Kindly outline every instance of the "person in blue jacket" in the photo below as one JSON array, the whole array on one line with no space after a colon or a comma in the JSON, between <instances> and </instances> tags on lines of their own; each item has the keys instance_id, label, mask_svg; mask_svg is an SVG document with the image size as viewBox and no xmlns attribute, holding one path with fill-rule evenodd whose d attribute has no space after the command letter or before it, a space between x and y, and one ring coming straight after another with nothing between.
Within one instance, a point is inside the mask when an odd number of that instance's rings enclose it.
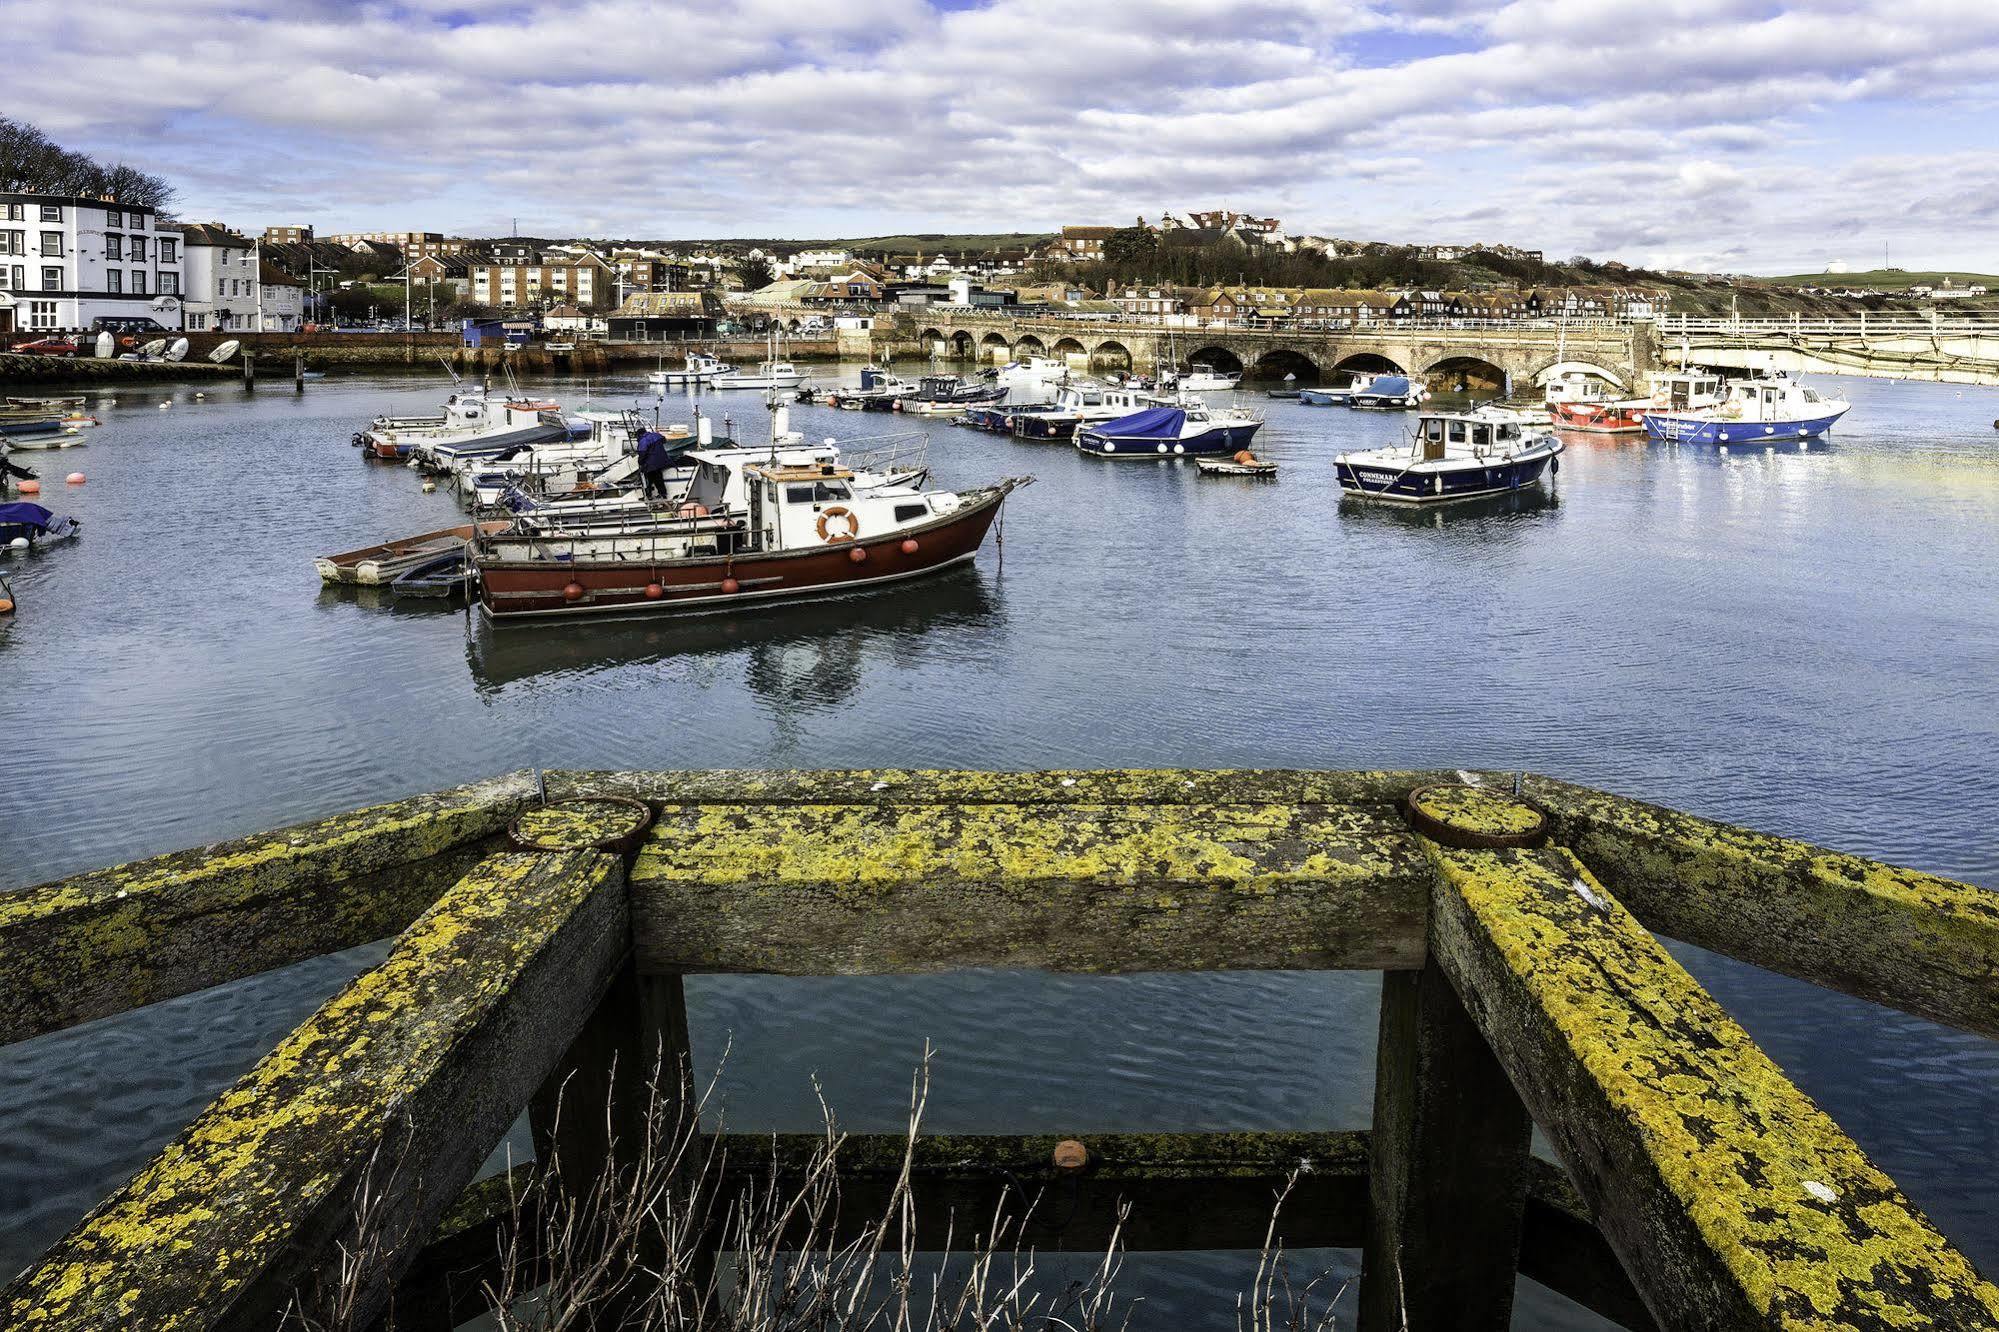
<instances>
[{"instance_id":1,"label":"person in blue jacket","mask_svg":"<svg viewBox=\"0 0 1999 1332\"><path fill-rule=\"evenodd\" d=\"M655 429L647 428L637 440L639 465L644 479L644 495L648 500L656 496L663 500L670 498L665 475L671 466L670 452L665 436Z\"/></svg>"}]
</instances>

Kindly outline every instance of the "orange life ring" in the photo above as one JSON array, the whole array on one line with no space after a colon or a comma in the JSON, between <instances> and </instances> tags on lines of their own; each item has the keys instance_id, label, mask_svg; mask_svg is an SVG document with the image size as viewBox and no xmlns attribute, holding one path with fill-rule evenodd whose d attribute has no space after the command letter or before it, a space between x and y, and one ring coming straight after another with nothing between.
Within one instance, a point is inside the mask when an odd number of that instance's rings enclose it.
<instances>
[{"instance_id":1,"label":"orange life ring","mask_svg":"<svg viewBox=\"0 0 1999 1332\"><path fill-rule=\"evenodd\" d=\"M817 531L822 540L828 543L837 543L851 541L857 537L860 525L857 518L849 509L839 506L832 506L822 511L816 522ZM847 530L844 534L829 532L829 519L844 518Z\"/></svg>"}]
</instances>

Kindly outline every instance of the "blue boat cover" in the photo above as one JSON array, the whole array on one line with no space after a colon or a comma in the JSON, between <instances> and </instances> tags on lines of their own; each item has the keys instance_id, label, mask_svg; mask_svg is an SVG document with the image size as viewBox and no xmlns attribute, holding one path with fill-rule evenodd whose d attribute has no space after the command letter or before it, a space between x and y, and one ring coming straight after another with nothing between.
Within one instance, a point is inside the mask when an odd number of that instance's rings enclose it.
<instances>
[{"instance_id":1,"label":"blue boat cover","mask_svg":"<svg viewBox=\"0 0 1999 1332\"><path fill-rule=\"evenodd\" d=\"M1134 438L1157 439L1164 437L1177 438L1181 434L1185 419L1185 412L1176 406L1148 409L1095 426L1088 432L1094 435L1111 438Z\"/></svg>"},{"instance_id":2,"label":"blue boat cover","mask_svg":"<svg viewBox=\"0 0 1999 1332\"><path fill-rule=\"evenodd\" d=\"M1367 388L1358 391L1363 396L1374 396L1395 397L1406 396L1410 390L1410 380L1404 376L1384 376L1376 378Z\"/></svg>"},{"instance_id":3,"label":"blue boat cover","mask_svg":"<svg viewBox=\"0 0 1999 1332\"><path fill-rule=\"evenodd\" d=\"M53 516L51 511L38 504L27 502L0 503L0 526L11 525L29 526L39 530L47 530Z\"/></svg>"}]
</instances>

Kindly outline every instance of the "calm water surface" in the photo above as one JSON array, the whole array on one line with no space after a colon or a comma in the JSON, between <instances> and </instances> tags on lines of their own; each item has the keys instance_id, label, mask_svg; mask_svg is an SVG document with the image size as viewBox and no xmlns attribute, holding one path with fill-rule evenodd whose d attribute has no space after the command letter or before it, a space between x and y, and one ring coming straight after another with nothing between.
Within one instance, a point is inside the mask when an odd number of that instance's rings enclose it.
<instances>
[{"instance_id":1,"label":"calm water surface","mask_svg":"<svg viewBox=\"0 0 1999 1332\"><path fill-rule=\"evenodd\" d=\"M46 500L86 522L82 541L10 563L23 611L0 634L0 689L12 779L0 787L0 889L525 766L1482 766L1527 768L1999 887L1999 809L1999 392L1852 379L1855 409L1830 446L1720 455L1577 437L1549 495L1419 515L1340 502L1331 455L1391 438L1404 420L1273 402L1261 446L1286 467L1276 484L1199 478L1189 465L1117 464L930 424L932 465L945 485L1033 473L976 568L929 584L800 609L692 621L507 628L320 588L310 557L456 521L446 494L422 495L408 470L362 463L348 436L377 411L422 411L444 396L442 380L368 376L259 390L150 390L99 402L88 448L39 456L45 479L82 468L87 486L48 485ZM930 1127L972 1131L1353 1127L1368 1119L1376 982L1370 974L1093 978L973 974L901 980L706 979L690 984L700 1056L730 1043L727 1119L736 1129L814 1127L813 1075L850 1129L897 1127L924 1041L938 1047ZM11 1271L35 1255L370 956L359 950L0 1052L0 1264ZM1682 948L1693 971L1987 1271L1999 1271L1999 1047ZM1231 1317L1242 1264L1203 1256L1133 1260L1150 1314ZM803 407L793 419L810 436L855 437L908 423ZM1596 1326L1524 1282L1520 1326ZM753 395L724 395L717 404L762 427ZM631 402L639 383L594 386L602 402ZM549 389L580 406L580 384Z\"/></svg>"}]
</instances>

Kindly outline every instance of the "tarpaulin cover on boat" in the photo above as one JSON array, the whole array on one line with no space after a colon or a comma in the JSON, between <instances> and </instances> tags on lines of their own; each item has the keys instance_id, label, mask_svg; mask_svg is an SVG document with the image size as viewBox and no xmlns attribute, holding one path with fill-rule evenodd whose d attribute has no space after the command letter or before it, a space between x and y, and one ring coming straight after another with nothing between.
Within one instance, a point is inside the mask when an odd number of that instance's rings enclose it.
<instances>
[{"instance_id":1,"label":"tarpaulin cover on boat","mask_svg":"<svg viewBox=\"0 0 1999 1332\"><path fill-rule=\"evenodd\" d=\"M28 502L0 503L0 528L19 526L31 527L37 530L47 530L53 516L51 511L37 504Z\"/></svg>"},{"instance_id":2,"label":"tarpaulin cover on boat","mask_svg":"<svg viewBox=\"0 0 1999 1332\"><path fill-rule=\"evenodd\" d=\"M1098 436L1113 438L1177 439L1181 435L1186 413L1180 408L1164 407L1149 409L1093 427L1089 433Z\"/></svg>"},{"instance_id":3,"label":"tarpaulin cover on boat","mask_svg":"<svg viewBox=\"0 0 1999 1332\"><path fill-rule=\"evenodd\" d=\"M1410 381L1405 376L1383 376L1375 378L1365 389L1359 390L1363 396L1374 396L1397 397L1407 395L1410 390Z\"/></svg>"}]
</instances>

